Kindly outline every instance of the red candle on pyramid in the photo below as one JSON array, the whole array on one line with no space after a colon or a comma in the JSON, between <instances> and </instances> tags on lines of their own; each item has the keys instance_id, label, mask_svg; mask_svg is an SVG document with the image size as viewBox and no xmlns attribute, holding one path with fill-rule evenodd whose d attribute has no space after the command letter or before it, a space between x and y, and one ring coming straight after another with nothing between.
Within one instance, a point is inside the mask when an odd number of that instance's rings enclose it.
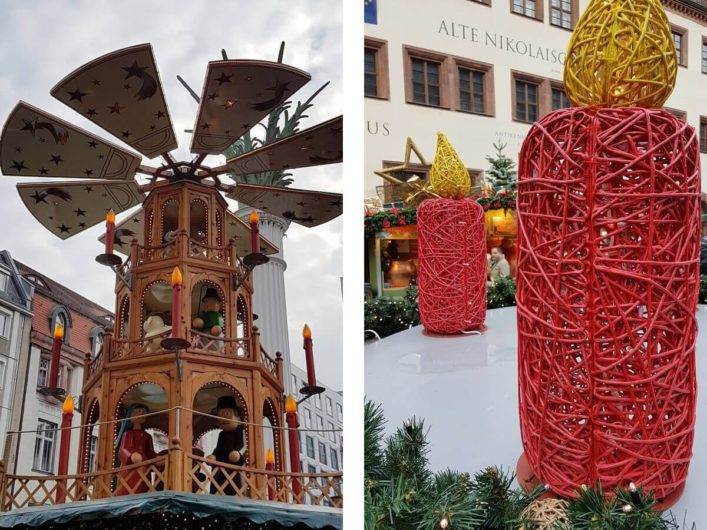
<instances>
[{"instance_id":1,"label":"red candle on pyramid","mask_svg":"<svg viewBox=\"0 0 707 530\"><path fill-rule=\"evenodd\" d=\"M106 215L106 227L105 250L105 254L113 254L114 250L115 226L115 213L111 208Z\"/></svg>"},{"instance_id":2,"label":"red candle on pyramid","mask_svg":"<svg viewBox=\"0 0 707 530\"><path fill-rule=\"evenodd\" d=\"M266 465L265 467L266 471L274 471L275 467L275 456L273 450L270 448L268 448L266 454ZM266 474L267 481L268 485L268 500L275 500L275 486L274 488L275 477L269 474Z\"/></svg>"},{"instance_id":3,"label":"red candle on pyramid","mask_svg":"<svg viewBox=\"0 0 707 530\"><path fill-rule=\"evenodd\" d=\"M59 454L58 471L58 475L68 475L69 456L71 441L71 428L74 411L74 402L72 396L68 395L65 400L62 407L62 416ZM60 481L57 490L57 503L63 503L65 499L67 483L65 479Z\"/></svg>"},{"instance_id":4,"label":"red candle on pyramid","mask_svg":"<svg viewBox=\"0 0 707 530\"><path fill-rule=\"evenodd\" d=\"M568 49L564 78L568 97L575 107L553 111L532 126L519 155L517 309L520 424L528 472L561 496L574 497L582 484L593 485L600 481L605 493L635 482L667 504L685 482L692 453L696 398L695 356L700 244L700 153L695 129L661 108L672 90L678 68L669 24L659 0L637 0L626 5L620 0L592 0L575 29Z\"/></svg>"},{"instance_id":5,"label":"red candle on pyramid","mask_svg":"<svg viewBox=\"0 0 707 530\"><path fill-rule=\"evenodd\" d=\"M286 421L288 429L289 452L290 462L290 469L293 474L301 473L300 462L300 458L299 437L298 433L299 425L297 409L297 403L292 395L288 395L285 406L286 416ZM295 502L302 502L297 498L301 491L301 483L299 478L292 477L292 490L295 497Z\"/></svg>"},{"instance_id":6,"label":"red candle on pyramid","mask_svg":"<svg viewBox=\"0 0 707 530\"><path fill-rule=\"evenodd\" d=\"M173 288L172 307L172 325L171 336L174 338L182 338L181 329L181 291L183 279L182 274L179 268L175 267L173 270L171 280Z\"/></svg>"},{"instance_id":7,"label":"red candle on pyramid","mask_svg":"<svg viewBox=\"0 0 707 530\"><path fill-rule=\"evenodd\" d=\"M251 230L251 253L255 254L260 252L259 224L259 216L256 210L252 210L250 214L249 219Z\"/></svg>"},{"instance_id":8,"label":"red candle on pyramid","mask_svg":"<svg viewBox=\"0 0 707 530\"><path fill-rule=\"evenodd\" d=\"M49 382L48 383L49 388L57 388L58 380L58 375L60 367L61 348L63 343L64 331L63 327L60 322L56 322L54 330L50 364Z\"/></svg>"},{"instance_id":9,"label":"red candle on pyramid","mask_svg":"<svg viewBox=\"0 0 707 530\"><path fill-rule=\"evenodd\" d=\"M311 331L308 325L305 323L303 330L304 348L306 357L306 361L308 385L310 387L315 387L316 383L315 366L313 356L313 345Z\"/></svg>"}]
</instances>

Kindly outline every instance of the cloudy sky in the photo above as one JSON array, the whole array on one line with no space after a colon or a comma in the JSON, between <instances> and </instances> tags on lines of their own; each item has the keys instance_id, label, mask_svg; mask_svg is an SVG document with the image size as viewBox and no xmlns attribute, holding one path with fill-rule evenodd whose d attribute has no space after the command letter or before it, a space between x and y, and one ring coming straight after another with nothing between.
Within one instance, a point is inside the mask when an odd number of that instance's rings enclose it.
<instances>
[{"instance_id":1,"label":"cloudy sky","mask_svg":"<svg viewBox=\"0 0 707 530\"><path fill-rule=\"evenodd\" d=\"M4 122L10 111L20 99L122 145L119 141L49 95L50 88L75 68L103 54L132 45L151 42L180 146L174 157L188 160L189 135L183 131L192 127L198 105L175 78L179 74L200 94L208 60L220 60L223 47L231 58L276 60L280 42L286 40L284 62L312 73L312 81L296 94L294 100L305 99L326 81L332 82L317 98L302 127L313 125L342 113L341 58L341 3L318 0L241 2L216 0L183 2L82 0L64 1L46 0L21 2L0 0L0 30L4 45L0 57L0 121ZM306 321L313 330L318 379L337 389L342 388L342 301L340 285L342 266L342 222L341 218L312 230L292 224L285 241L287 303L292 362L304 367L301 339L301 328ZM93 260L102 249L96 239L104 228L97 226L63 242L39 224L24 207L15 189L15 183L32 179L1 176L0 181L0 209L3 229L0 233L0 248L9 250L14 257L107 308L114 311L113 274ZM295 187L342 192L342 164L313 169L294 170ZM157 165L157 159L145 164Z\"/></svg>"}]
</instances>

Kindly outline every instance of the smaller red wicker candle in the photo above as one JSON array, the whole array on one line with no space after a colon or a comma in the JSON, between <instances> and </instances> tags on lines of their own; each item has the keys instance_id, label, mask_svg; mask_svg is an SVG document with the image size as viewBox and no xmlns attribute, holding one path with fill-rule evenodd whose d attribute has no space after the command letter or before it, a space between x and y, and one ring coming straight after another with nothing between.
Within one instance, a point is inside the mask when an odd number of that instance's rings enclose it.
<instances>
[{"instance_id":1,"label":"smaller red wicker candle","mask_svg":"<svg viewBox=\"0 0 707 530\"><path fill-rule=\"evenodd\" d=\"M181 327L180 323L181 319L181 292L183 279L182 274L179 268L175 267L172 273L171 280L173 289L172 306L172 325L171 336L174 338L182 338L181 333Z\"/></svg>"},{"instance_id":2,"label":"smaller red wicker candle","mask_svg":"<svg viewBox=\"0 0 707 530\"><path fill-rule=\"evenodd\" d=\"M51 388L57 388L58 380L58 376L60 365L61 350L64 334L64 330L61 323L57 322L54 329L53 340L51 355L49 381L48 386Z\"/></svg>"},{"instance_id":3,"label":"smaller red wicker candle","mask_svg":"<svg viewBox=\"0 0 707 530\"><path fill-rule=\"evenodd\" d=\"M71 428L74 411L74 404L72 396L68 395L63 404L59 453L58 472L58 476L63 476L68 474L69 456L71 440ZM59 481L57 489L56 502L61 504L65 501L67 482L65 478Z\"/></svg>"},{"instance_id":4,"label":"smaller red wicker candle","mask_svg":"<svg viewBox=\"0 0 707 530\"><path fill-rule=\"evenodd\" d=\"M316 381L315 368L313 356L313 345L311 331L308 325L305 324L302 332L304 341L304 347L306 358L308 385L310 387L316 387Z\"/></svg>"},{"instance_id":5,"label":"smaller red wicker candle","mask_svg":"<svg viewBox=\"0 0 707 530\"><path fill-rule=\"evenodd\" d=\"M266 471L275 471L275 456L273 450L270 448L268 448L266 454L266 465L265 467ZM275 479L272 475L266 474L268 486L268 500L275 500L275 489L273 484Z\"/></svg>"},{"instance_id":6,"label":"smaller red wicker candle","mask_svg":"<svg viewBox=\"0 0 707 530\"><path fill-rule=\"evenodd\" d=\"M115 213L111 208L106 215L106 229L105 250L105 254L113 254L114 250L114 244L115 222Z\"/></svg>"},{"instance_id":7,"label":"smaller red wicker candle","mask_svg":"<svg viewBox=\"0 0 707 530\"><path fill-rule=\"evenodd\" d=\"M289 452L291 473L296 474L301 473L299 454L300 456L299 439L298 433L299 423L297 409L297 403L292 395L288 395L285 406L286 416L286 421L288 429ZM301 483L299 478L292 478L291 486L295 502L299 503L302 500L298 498L301 492Z\"/></svg>"},{"instance_id":8,"label":"smaller red wicker candle","mask_svg":"<svg viewBox=\"0 0 707 530\"><path fill-rule=\"evenodd\" d=\"M249 217L249 221L251 229L251 251L253 254L260 253L259 225L259 216L256 210L252 210Z\"/></svg>"}]
</instances>

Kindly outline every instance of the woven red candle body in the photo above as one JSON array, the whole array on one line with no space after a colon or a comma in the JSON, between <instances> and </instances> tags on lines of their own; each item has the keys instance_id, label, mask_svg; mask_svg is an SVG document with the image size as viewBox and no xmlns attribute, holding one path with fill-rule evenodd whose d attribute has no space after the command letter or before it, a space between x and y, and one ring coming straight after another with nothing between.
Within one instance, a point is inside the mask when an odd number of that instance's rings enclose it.
<instances>
[{"instance_id":1,"label":"woven red candle body","mask_svg":"<svg viewBox=\"0 0 707 530\"><path fill-rule=\"evenodd\" d=\"M519 160L519 250L517 283L520 415L522 439L527 460L537 477L562 496L575 496L580 485L601 482L606 491L634 482L665 498L685 481L692 452L696 390L695 370L696 308L699 279L700 195L699 149L694 129L663 110L636 108L571 108L553 112L534 125L523 144Z\"/></svg>"},{"instance_id":2,"label":"woven red candle body","mask_svg":"<svg viewBox=\"0 0 707 530\"><path fill-rule=\"evenodd\" d=\"M418 231L418 274L420 319L427 332L442 334L453 334L476 329L483 324L486 314L486 274L487 268L483 208L473 199L435 199L426 199L419 205L417 217Z\"/></svg>"}]
</instances>

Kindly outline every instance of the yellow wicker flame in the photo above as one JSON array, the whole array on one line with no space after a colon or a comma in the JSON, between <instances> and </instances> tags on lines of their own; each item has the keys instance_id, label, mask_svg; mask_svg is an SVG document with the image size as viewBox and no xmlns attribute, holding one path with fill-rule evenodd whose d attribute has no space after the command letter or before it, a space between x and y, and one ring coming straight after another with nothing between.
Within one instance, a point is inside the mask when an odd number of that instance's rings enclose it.
<instances>
[{"instance_id":1,"label":"yellow wicker flame","mask_svg":"<svg viewBox=\"0 0 707 530\"><path fill-rule=\"evenodd\" d=\"M470 176L465 166L445 135L439 131L437 141L437 147L435 157L431 168L429 177L431 190L435 193L442 197L459 199L468 195L471 187L471 181Z\"/></svg>"},{"instance_id":2,"label":"yellow wicker flame","mask_svg":"<svg viewBox=\"0 0 707 530\"><path fill-rule=\"evenodd\" d=\"M569 100L576 106L630 107L661 108L673 90L677 73L677 61L675 48L668 21L660 0L591 0L573 32L568 48L564 71L564 84Z\"/></svg>"}]
</instances>

